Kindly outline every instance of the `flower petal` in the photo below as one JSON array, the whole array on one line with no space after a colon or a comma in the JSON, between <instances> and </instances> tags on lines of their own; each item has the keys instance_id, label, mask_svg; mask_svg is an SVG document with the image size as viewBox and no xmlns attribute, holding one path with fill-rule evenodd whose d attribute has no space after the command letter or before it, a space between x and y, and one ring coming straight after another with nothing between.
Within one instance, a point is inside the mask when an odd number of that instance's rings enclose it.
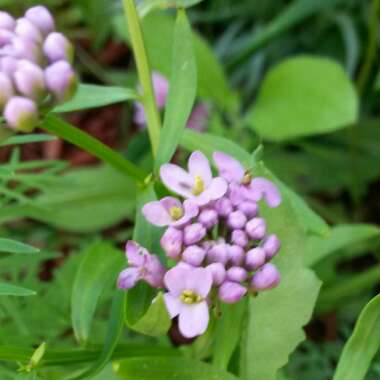
<instances>
[{"instance_id":1,"label":"flower petal","mask_svg":"<svg viewBox=\"0 0 380 380\"><path fill-rule=\"evenodd\" d=\"M194 180L192 176L180 167L176 165L172 164L163 164L160 169L160 175L162 180L166 187L174 192L187 198L192 196L192 189L194 185Z\"/></svg>"},{"instance_id":2,"label":"flower petal","mask_svg":"<svg viewBox=\"0 0 380 380\"><path fill-rule=\"evenodd\" d=\"M193 178L197 176L201 177L206 188L208 186L212 178L212 174L209 162L205 155L199 151L196 151L191 154L188 162L188 166L189 172Z\"/></svg>"},{"instance_id":3,"label":"flower petal","mask_svg":"<svg viewBox=\"0 0 380 380\"><path fill-rule=\"evenodd\" d=\"M241 182L244 176L245 170L241 163L232 157L222 152L214 152L213 157L215 163L221 177L225 178L228 182L232 182L239 183Z\"/></svg>"},{"instance_id":4,"label":"flower petal","mask_svg":"<svg viewBox=\"0 0 380 380\"><path fill-rule=\"evenodd\" d=\"M268 180L261 177L257 177L252 180L247 192L247 198L256 201L264 198L269 207L276 207L280 205L282 198L280 193L275 184Z\"/></svg>"},{"instance_id":5,"label":"flower petal","mask_svg":"<svg viewBox=\"0 0 380 380\"><path fill-rule=\"evenodd\" d=\"M165 293L167 294L164 294L164 301L170 317L172 319L177 316L180 312L182 304L182 303L178 297L176 297L169 293Z\"/></svg>"},{"instance_id":6,"label":"flower petal","mask_svg":"<svg viewBox=\"0 0 380 380\"><path fill-rule=\"evenodd\" d=\"M204 301L199 303L190 305L182 305L182 307L179 316L179 329L183 336L190 338L203 334L207 329L209 321L209 310L206 301Z\"/></svg>"},{"instance_id":7,"label":"flower petal","mask_svg":"<svg viewBox=\"0 0 380 380\"><path fill-rule=\"evenodd\" d=\"M176 221L171 223L171 226L175 227L179 227L183 226L197 216L199 212L199 208L192 200L188 199L186 200L185 200L183 204L183 208L184 214L182 218Z\"/></svg>"},{"instance_id":8,"label":"flower petal","mask_svg":"<svg viewBox=\"0 0 380 380\"><path fill-rule=\"evenodd\" d=\"M163 198L159 201L161 204L167 211L169 213L171 208L173 207L177 207L182 209L182 203L177 199L173 197L168 196Z\"/></svg>"},{"instance_id":9,"label":"flower petal","mask_svg":"<svg viewBox=\"0 0 380 380\"><path fill-rule=\"evenodd\" d=\"M164 283L166 287L172 295L177 296L179 296L182 292L182 291L186 289L186 279L191 269L187 269L183 267L176 266L171 269L167 271L164 277Z\"/></svg>"},{"instance_id":10,"label":"flower petal","mask_svg":"<svg viewBox=\"0 0 380 380\"><path fill-rule=\"evenodd\" d=\"M142 212L146 219L152 224L160 227L169 225L171 223L172 219L166 208L164 206L161 201L153 201L144 205L142 209Z\"/></svg>"},{"instance_id":11,"label":"flower petal","mask_svg":"<svg viewBox=\"0 0 380 380\"><path fill-rule=\"evenodd\" d=\"M139 281L141 277L141 273L139 269L131 267L122 271L119 275L117 282L119 288L122 289L129 289L135 286L137 282L138 281Z\"/></svg>"},{"instance_id":12,"label":"flower petal","mask_svg":"<svg viewBox=\"0 0 380 380\"><path fill-rule=\"evenodd\" d=\"M127 258L129 265L137 267L142 267L144 264L145 260L142 254L141 253L142 248L139 244L132 240L129 240L126 244L125 250Z\"/></svg>"},{"instance_id":13,"label":"flower petal","mask_svg":"<svg viewBox=\"0 0 380 380\"><path fill-rule=\"evenodd\" d=\"M186 289L193 290L195 293L203 298L206 298L211 289L212 283L212 276L210 272L204 268L195 268L188 273L185 279L185 283Z\"/></svg>"},{"instance_id":14,"label":"flower petal","mask_svg":"<svg viewBox=\"0 0 380 380\"><path fill-rule=\"evenodd\" d=\"M208 196L210 200L215 200L219 199L223 196L224 196L227 191L227 187L228 187L227 183L224 179L220 177L215 177L217 178L213 178L209 186L206 190L205 192Z\"/></svg>"}]
</instances>

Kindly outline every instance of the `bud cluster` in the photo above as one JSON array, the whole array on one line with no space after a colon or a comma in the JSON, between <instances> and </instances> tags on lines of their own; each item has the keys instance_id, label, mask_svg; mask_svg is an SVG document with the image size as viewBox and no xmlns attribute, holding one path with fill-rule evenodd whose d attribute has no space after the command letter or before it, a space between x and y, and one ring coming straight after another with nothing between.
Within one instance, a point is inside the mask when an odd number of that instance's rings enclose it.
<instances>
[{"instance_id":1,"label":"bud cluster","mask_svg":"<svg viewBox=\"0 0 380 380\"><path fill-rule=\"evenodd\" d=\"M274 184L265 178L258 177L254 178L237 160L221 152L216 152L212 155L220 176L214 178L207 158L200 152L196 151L189 157L188 172L176 165L166 164L161 167L160 176L167 188L184 198L184 202L170 196L157 201L147 203L141 211L150 223L159 227L166 227L160 242L163 250L168 258L175 262L174 266L165 272L161 265L159 272L163 277L160 285L158 280L156 288L164 286L169 292L164 295L167 308L171 317L179 316L179 327L184 336L190 337L202 334L208 326L208 305L213 304L217 299L225 303L236 303L249 293L255 293L271 289L278 285L280 278L277 268L270 262L280 249L280 241L276 235L268 232L265 219L260 216L258 202L263 199L269 207L277 207L281 202L281 196ZM119 287L126 289L131 288L140 279L145 277L135 277L125 287L119 279ZM148 273L147 268L143 268L140 273ZM195 306L199 312L193 315ZM200 322L193 322L196 317Z\"/></svg>"},{"instance_id":2,"label":"bud cluster","mask_svg":"<svg viewBox=\"0 0 380 380\"><path fill-rule=\"evenodd\" d=\"M77 78L72 67L73 55L73 46L63 34L55 31L55 22L49 11L44 6L36 6L27 10L22 18L14 19L8 12L0 11L0 107L3 112L3 116L10 127L25 132L30 131L38 124L39 110L43 107L51 107L56 104L66 102L74 95L77 85Z\"/></svg>"}]
</instances>

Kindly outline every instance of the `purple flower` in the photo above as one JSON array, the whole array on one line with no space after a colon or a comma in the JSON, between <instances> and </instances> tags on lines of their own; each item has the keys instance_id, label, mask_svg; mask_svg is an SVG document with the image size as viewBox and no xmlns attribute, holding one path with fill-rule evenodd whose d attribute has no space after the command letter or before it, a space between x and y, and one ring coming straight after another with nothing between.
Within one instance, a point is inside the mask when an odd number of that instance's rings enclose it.
<instances>
[{"instance_id":1,"label":"purple flower","mask_svg":"<svg viewBox=\"0 0 380 380\"><path fill-rule=\"evenodd\" d=\"M16 36L12 38L11 42L7 45L0 49L0 54L3 56L8 56L19 59L26 59L38 64L42 63L43 56L38 44L33 41L29 39L24 39Z\"/></svg>"},{"instance_id":2,"label":"purple flower","mask_svg":"<svg viewBox=\"0 0 380 380\"><path fill-rule=\"evenodd\" d=\"M217 286L221 284L225 279L226 275L226 271L225 266L221 263L212 263L207 266L206 269L207 270L211 273L212 277L213 284Z\"/></svg>"},{"instance_id":3,"label":"purple flower","mask_svg":"<svg viewBox=\"0 0 380 380\"><path fill-rule=\"evenodd\" d=\"M171 197L166 197L158 201L150 202L143 206L142 212L147 220L152 224L160 227L165 226L181 227L186 224L198 215L198 206L189 200L185 200L183 204L175 198Z\"/></svg>"},{"instance_id":4,"label":"purple flower","mask_svg":"<svg viewBox=\"0 0 380 380\"><path fill-rule=\"evenodd\" d=\"M262 218L254 218L247 222L245 229L247 233L252 239L256 240L260 240L264 238L266 233L266 223L264 219Z\"/></svg>"},{"instance_id":5,"label":"purple flower","mask_svg":"<svg viewBox=\"0 0 380 380\"><path fill-rule=\"evenodd\" d=\"M46 35L51 32L55 29L55 23L53 18L51 14L46 7L42 6L36 6L26 10L25 17L36 25L43 34Z\"/></svg>"},{"instance_id":6,"label":"purple flower","mask_svg":"<svg viewBox=\"0 0 380 380\"><path fill-rule=\"evenodd\" d=\"M168 292L164 296L166 306L171 318L179 316L179 329L183 336L190 338L203 334L207 328L209 320L209 311L206 299L211 289L212 283L212 277L209 271L203 268L188 269L181 267L174 267L167 272L164 278L164 282Z\"/></svg>"},{"instance_id":7,"label":"purple flower","mask_svg":"<svg viewBox=\"0 0 380 380\"><path fill-rule=\"evenodd\" d=\"M237 265L243 264L245 253L242 247L238 245L229 245L227 249L228 251L229 260L232 264Z\"/></svg>"},{"instance_id":8,"label":"purple flower","mask_svg":"<svg viewBox=\"0 0 380 380\"><path fill-rule=\"evenodd\" d=\"M34 63L27 60L19 60L16 71L14 73L14 81L16 85L18 91L23 95L36 101L40 101L46 93L44 81L44 74L42 70L39 66Z\"/></svg>"},{"instance_id":9,"label":"purple flower","mask_svg":"<svg viewBox=\"0 0 380 380\"><path fill-rule=\"evenodd\" d=\"M190 199L199 206L204 206L210 202L221 198L227 192L227 184L224 179L219 177L213 178L209 163L206 157L200 151L196 151L191 154L188 163L188 172L176 165L172 164L165 164L161 166L160 173L162 181L169 189L182 196Z\"/></svg>"},{"instance_id":10,"label":"purple flower","mask_svg":"<svg viewBox=\"0 0 380 380\"><path fill-rule=\"evenodd\" d=\"M2 57L0 60L0 71L9 77L12 78L13 75L17 68L18 64L18 60L12 57Z\"/></svg>"},{"instance_id":11,"label":"purple flower","mask_svg":"<svg viewBox=\"0 0 380 380\"><path fill-rule=\"evenodd\" d=\"M173 259L178 259L180 255L182 250L183 238L183 232L173 227L169 227L165 232L161 238L160 243L167 256Z\"/></svg>"},{"instance_id":12,"label":"purple flower","mask_svg":"<svg viewBox=\"0 0 380 380\"><path fill-rule=\"evenodd\" d=\"M248 276L247 272L244 268L237 266L233 266L227 270L227 279L231 281L240 283L246 280Z\"/></svg>"},{"instance_id":13,"label":"purple flower","mask_svg":"<svg viewBox=\"0 0 380 380\"><path fill-rule=\"evenodd\" d=\"M271 234L265 238L262 244L262 248L263 248L266 254L267 260L271 259L276 255L279 250L281 246L280 240L278 238L275 234Z\"/></svg>"},{"instance_id":14,"label":"purple flower","mask_svg":"<svg viewBox=\"0 0 380 380\"><path fill-rule=\"evenodd\" d=\"M278 285L280 281L280 275L276 267L272 263L267 263L260 269L255 273L252 279L251 284L251 289L255 291L260 291L272 289Z\"/></svg>"},{"instance_id":15,"label":"purple flower","mask_svg":"<svg viewBox=\"0 0 380 380\"><path fill-rule=\"evenodd\" d=\"M193 266L200 266L202 263L206 255L206 251L200 247L196 245L191 245L184 250L182 254L182 259L187 263Z\"/></svg>"},{"instance_id":16,"label":"purple flower","mask_svg":"<svg viewBox=\"0 0 380 380\"><path fill-rule=\"evenodd\" d=\"M227 221L228 225L231 229L240 229L244 228L245 224L247 223L247 219L244 213L238 210L233 212L228 216L228 217Z\"/></svg>"},{"instance_id":17,"label":"purple flower","mask_svg":"<svg viewBox=\"0 0 380 380\"><path fill-rule=\"evenodd\" d=\"M44 42L43 47L43 51L45 55L48 59L51 64L58 61L67 61L68 63L72 63L74 55L74 50L72 45L68 39L61 33L55 32L49 34Z\"/></svg>"},{"instance_id":18,"label":"purple flower","mask_svg":"<svg viewBox=\"0 0 380 380\"><path fill-rule=\"evenodd\" d=\"M189 225L184 228L184 243L187 245L192 245L197 243L203 239L206 235L206 230L204 226L202 224L198 223L194 223L194 224Z\"/></svg>"},{"instance_id":19,"label":"purple flower","mask_svg":"<svg viewBox=\"0 0 380 380\"><path fill-rule=\"evenodd\" d=\"M187 125L188 128L201 132L204 131L207 121L209 115L209 111L208 108L206 104L202 102L195 106L188 120Z\"/></svg>"},{"instance_id":20,"label":"purple flower","mask_svg":"<svg viewBox=\"0 0 380 380\"><path fill-rule=\"evenodd\" d=\"M6 29L0 29L0 47L3 47L10 43L14 37L15 36L14 33Z\"/></svg>"},{"instance_id":21,"label":"purple flower","mask_svg":"<svg viewBox=\"0 0 380 380\"><path fill-rule=\"evenodd\" d=\"M245 263L248 269L253 270L255 270L259 268L265 264L266 260L266 255L265 251L261 248L260 247L256 247L249 250L246 255L246 261Z\"/></svg>"},{"instance_id":22,"label":"purple flower","mask_svg":"<svg viewBox=\"0 0 380 380\"><path fill-rule=\"evenodd\" d=\"M242 247L246 247L248 243L248 237L246 233L242 230L233 230L231 236L231 241L232 243Z\"/></svg>"},{"instance_id":23,"label":"purple flower","mask_svg":"<svg viewBox=\"0 0 380 380\"><path fill-rule=\"evenodd\" d=\"M233 207L231 202L229 198L225 197L222 197L215 202L214 207L218 214L222 217L228 217L229 214L233 211Z\"/></svg>"},{"instance_id":24,"label":"purple flower","mask_svg":"<svg viewBox=\"0 0 380 380\"><path fill-rule=\"evenodd\" d=\"M7 75L1 72L0 73L0 108L3 108L9 99L14 95L14 91L13 87L12 82Z\"/></svg>"},{"instance_id":25,"label":"purple flower","mask_svg":"<svg viewBox=\"0 0 380 380\"><path fill-rule=\"evenodd\" d=\"M226 179L229 183L233 183L240 184L243 179L245 174L245 170L243 166L238 161L226 154L222 152L214 152L213 159L219 172L220 176Z\"/></svg>"},{"instance_id":26,"label":"purple flower","mask_svg":"<svg viewBox=\"0 0 380 380\"><path fill-rule=\"evenodd\" d=\"M204 225L207 229L211 229L212 228L218 223L218 214L214 209L208 208L203 210L202 210L198 218L199 222Z\"/></svg>"},{"instance_id":27,"label":"purple flower","mask_svg":"<svg viewBox=\"0 0 380 380\"><path fill-rule=\"evenodd\" d=\"M118 287L122 289L129 289L135 286L139 280L143 280L153 287L163 287L163 278L165 270L157 256L150 254L146 249L142 247L134 241L128 241L126 247L126 256L128 261L129 267L121 272L118 279Z\"/></svg>"},{"instance_id":28,"label":"purple flower","mask_svg":"<svg viewBox=\"0 0 380 380\"><path fill-rule=\"evenodd\" d=\"M15 96L10 99L6 104L4 111L4 117L7 123L10 127L20 131L27 132L32 131L34 127L38 124L38 113L36 104L31 100L27 98L23 97Z\"/></svg>"},{"instance_id":29,"label":"purple flower","mask_svg":"<svg viewBox=\"0 0 380 380\"><path fill-rule=\"evenodd\" d=\"M276 186L270 181L264 178L259 177L252 179L252 180L249 186L245 189L244 193L246 198L256 202L262 199L264 199L268 205L273 208L279 206L282 200L281 195Z\"/></svg>"},{"instance_id":30,"label":"purple flower","mask_svg":"<svg viewBox=\"0 0 380 380\"><path fill-rule=\"evenodd\" d=\"M14 30L16 23L15 19L9 14L7 12L1 11L0 12L0 28L2 29L6 29L12 31Z\"/></svg>"},{"instance_id":31,"label":"purple flower","mask_svg":"<svg viewBox=\"0 0 380 380\"><path fill-rule=\"evenodd\" d=\"M243 286L235 282L227 281L220 286L218 293L218 296L220 300L226 303L230 304L235 303L241 300L248 290Z\"/></svg>"},{"instance_id":32,"label":"purple flower","mask_svg":"<svg viewBox=\"0 0 380 380\"><path fill-rule=\"evenodd\" d=\"M259 208L258 207L257 203L249 201L243 201L237 205L238 209L239 210L244 213L247 218L252 218L256 216L257 216Z\"/></svg>"},{"instance_id":33,"label":"purple flower","mask_svg":"<svg viewBox=\"0 0 380 380\"><path fill-rule=\"evenodd\" d=\"M28 39L36 43L41 43L43 39L43 37L39 29L35 25L35 24L28 19L24 17L25 18L19 18L16 23L15 32L15 34L24 39Z\"/></svg>"},{"instance_id":34,"label":"purple flower","mask_svg":"<svg viewBox=\"0 0 380 380\"><path fill-rule=\"evenodd\" d=\"M224 265L228 262L229 258L228 244L224 243L217 243L210 248L207 254L208 261L211 263L214 262L222 263Z\"/></svg>"}]
</instances>

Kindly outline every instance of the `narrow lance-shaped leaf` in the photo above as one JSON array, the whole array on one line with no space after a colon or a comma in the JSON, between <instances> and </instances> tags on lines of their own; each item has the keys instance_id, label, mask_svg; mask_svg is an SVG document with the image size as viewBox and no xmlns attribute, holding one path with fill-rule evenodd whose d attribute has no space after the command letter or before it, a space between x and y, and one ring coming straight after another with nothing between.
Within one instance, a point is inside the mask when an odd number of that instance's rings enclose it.
<instances>
[{"instance_id":1,"label":"narrow lance-shaped leaf","mask_svg":"<svg viewBox=\"0 0 380 380\"><path fill-rule=\"evenodd\" d=\"M193 37L190 25L184 10L179 9L174 29L174 38L172 50L172 66L169 91L167 103L165 111L164 123L161 135L156 161L156 171L164 163L169 162L176 149L191 112L194 102L196 94L196 85L197 73L193 43Z\"/></svg>"},{"instance_id":2,"label":"narrow lance-shaped leaf","mask_svg":"<svg viewBox=\"0 0 380 380\"><path fill-rule=\"evenodd\" d=\"M14 253L29 254L38 253L39 249L29 245L13 240L4 238L0 238L0 252Z\"/></svg>"},{"instance_id":3,"label":"narrow lance-shaped leaf","mask_svg":"<svg viewBox=\"0 0 380 380\"><path fill-rule=\"evenodd\" d=\"M0 283L0 296L22 296L20 297L27 296L32 296L37 294L35 291L21 287L18 286L5 283Z\"/></svg>"},{"instance_id":4,"label":"narrow lance-shaped leaf","mask_svg":"<svg viewBox=\"0 0 380 380\"><path fill-rule=\"evenodd\" d=\"M372 360L379 349L380 345L380 294L369 302L362 311L357 322L354 330L350 338L344 348L337 367L333 380L364 380Z\"/></svg>"}]
</instances>

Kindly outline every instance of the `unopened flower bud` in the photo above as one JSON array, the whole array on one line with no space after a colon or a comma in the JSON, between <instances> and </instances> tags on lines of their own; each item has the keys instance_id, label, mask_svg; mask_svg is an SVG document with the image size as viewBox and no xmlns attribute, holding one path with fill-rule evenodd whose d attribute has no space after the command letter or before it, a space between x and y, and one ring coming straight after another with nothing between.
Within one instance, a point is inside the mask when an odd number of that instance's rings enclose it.
<instances>
[{"instance_id":1,"label":"unopened flower bud","mask_svg":"<svg viewBox=\"0 0 380 380\"><path fill-rule=\"evenodd\" d=\"M183 261L179 261L176 265L176 267L179 267L187 269L194 269L195 267Z\"/></svg>"},{"instance_id":2,"label":"unopened flower bud","mask_svg":"<svg viewBox=\"0 0 380 380\"><path fill-rule=\"evenodd\" d=\"M206 267L206 270L210 271L210 272L212 276L213 284L218 286L219 285L225 280L226 275L226 271L224 265L221 263L212 263Z\"/></svg>"},{"instance_id":3,"label":"unopened flower bud","mask_svg":"<svg viewBox=\"0 0 380 380\"><path fill-rule=\"evenodd\" d=\"M27 60L19 60L17 69L14 74L14 78L17 90L22 94L38 102L42 99L45 94L44 75L42 69L34 63Z\"/></svg>"},{"instance_id":4,"label":"unopened flower bud","mask_svg":"<svg viewBox=\"0 0 380 380\"><path fill-rule=\"evenodd\" d=\"M206 255L206 254L205 250L196 245L193 245L189 246L183 251L182 256L183 261L193 266L197 266L201 265Z\"/></svg>"},{"instance_id":5,"label":"unopened flower bud","mask_svg":"<svg viewBox=\"0 0 380 380\"><path fill-rule=\"evenodd\" d=\"M246 216L241 211L237 210L229 214L227 221L228 226L232 229L240 229L244 228L245 224L246 224L247 220Z\"/></svg>"},{"instance_id":6,"label":"unopened flower bud","mask_svg":"<svg viewBox=\"0 0 380 380\"><path fill-rule=\"evenodd\" d=\"M12 83L8 76L2 72L0 72L0 108L2 109L10 98L14 95L14 91Z\"/></svg>"},{"instance_id":7,"label":"unopened flower bud","mask_svg":"<svg viewBox=\"0 0 380 380\"><path fill-rule=\"evenodd\" d=\"M57 32L52 32L54 33L49 34L46 39L43 45L43 51L45 55L48 59L51 64L58 61L67 61L70 63L72 63L74 55L74 50L72 45L68 39L62 34Z\"/></svg>"},{"instance_id":8,"label":"unopened flower bud","mask_svg":"<svg viewBox=\"0 0 380 380\"><path fill-rule=\"evenodd\" d=\"M227 279L234 282L242 282L246 280L248 276L247 272L244 268L237 266L233 266L227 270Z\"/></svg>"},{"instance_id":9,"label":"unopened flower bud","mask_svg":"<svg viewBox=\"0 0 380 380\"><path fill-rule=\"evenodd\" d=\"M228 252L229 260L232 264L237 265L239 265L243 263L245 253L242 247L238 245L229 245L228 248Z\"/></svg>"},{"instance_id":10,"label":"unopened flower bud","mask_svg":"<svg viewBox=\"0 0 380 380\"><path fill-rule=\"evenodd\" d=\"M33 41L29 39L24 39L20 37L14 37L9 45L8 45L3 48L5 53L10 56L19 59L25 59L34 62L38 64L41 63L43 57L40 49L38 45Z\"/></svg>"},{"instance_id":11,"label":"unopened flower bud","mask_svg":"<svg viewBox=\"0 0 380 380\"><path fill-rule=\"evenodd\" d=\"M40 5L31 8L25 13L25 17L29 20L45 35L46 35L54 30L55 26L54 20L51 14L46 7Z\"/></svg>"},{"instance_id":12,"label":"unopened flower bud","mask_svg":"<svg viewBox=\"0 0 380 380\"><path fill-rule=\"evenodd\" d=\"M15 36L14 33L6 29L0 29L0 47L4 47L5 45L10 44L12 40Z\"/></svg>"},{"instance_id":13,"label":"unopened flower bud","mask_svg":"<svg viewBox=\"0 0 380 380\"><path fill-rule=\"evenodd\" d=\"M207 229L211 229L212 228L218 223L218 213L213 209L205 209L203 210L202 210L198 218L199 222L204 225Z\"/></svg>"},{"instance_id":14,"label":"unopened flower bud","mask_svg":"<svg viewBox=\"0 0 380 380\"><path fill-rule=\"evenodd\" d=\"M243 193L241 189L241 186L235 183L231 183L229 186L229 198L233 206L237 206L238 205L245 200L244 199Z\"/></svg>"},{"instance_id":15,"label":"unopened flower bud","mask_svg":"<svg viewBox=\"0 0 380 380\"><path fill-rule=\"evenodd\" d=\"M231 241L232 243L242 247L245 248L248 243L248 237L246 233L242 230L233 230L231 236Z\"/></svg>"},{"instance_id":16,"label":"unopened flower bud","mask_svg":"<svg viewBox=\"0 0 380 380\"><path fill-rule=\"evenodd\" d=\"M243 298L247 291L247 289L243 286L235 282L227 281L220 286L218 293L218 296L220 300L226 303L230 304L235 303L239 301Z\"/></svg>"},{"instance_id":17,"label":"unopened flower bud","mask_svg":"<svg viewBox=\"0 0 380 380\"><path fill-rule=\"evenodd\" d=\"M248 201L243 201L238 205L238 209L242 212L244 213L247 218L252 218L256 216L258 212L258 208L259 210L257 203Z\"/></svg>"},{"instance_id":18,"label":"unopened flower bud","mask_svg":"<svg viewBox=\"0 0 380 380\"><path fill-rule=\"evenodd\" d=\"M162 237L160 241L161 245L167 256L173 259L178 259L180 255L182 248L183 235L182 231L179 230L172 227L169 227L165 232Z\"/></svg>"},{"instance_id":19,"label":"unopened flower bud","mask_svg":"<svg viewBox=\"0 0 380 380\"><path fill-rule=\"evenodd\" d=\"M262 247L264 250L266 254L267 260L271 259L276 255L279 250L281 245L280 241L276 235L274 234L270 234L272 235L267 236L263 242Z\"/></svg>"},{"instance_id":20,"label":"unopened flower bud","mask_svg":"<svg viewBox=\"0 0 380 380\"><path fill-rule=\"evenodd\" d=\"M0 58L0 71L5 74L9 77L13 77L14 73L17 69L18 65L18 61L16 58L5 56L7 57L4 57Z\"/></svg>"},{"instance_id":21,"label":"unopened flower bud","mask_svg":"<svg viewBox=\"0 0 380 380\"><path fill-rule=\"evenodd\" d=\"M276 267L272 263L267 263L259 270L254 274L251 283L251 289L255 291L259 291L268 290L273 288L277 286L280 281L280 275Z\"/></svg>"},{"instance_id":22,"label":"unopened flower bud","mask_svg":"<svg viewBox=\"0 0 380 380\"><path fill-rule=\"evenodd\" d=\"M19 18L16 23L15 32L15 34L24 39L29 39L37 43L41 43L43 39L43 37L39 29L30 20L24 17L25 18Z\"/></svg>"},{"instance_id":23,"label":"unopened flower bud","mask_svg":"<svg viewBox=\"0 0 380 380\"><path fill-rule=\"evenodd\" d=\"M54 96L58 102L65 102L69 100L74 95L77 88L77 78L74 71L72 67L68 62L64 61L59 61L49 66L45 71L45 79L46 85L48 89Z\"/></svg>"},{"instance_id":24,"label":"unopened flower bud","mask_svg":"<svg viewBox=\"0 0 380 380\"><path fill-rule=\"evenodd\" d=\"M249 270L255 270L259 268L266 263L266 255L265 251L261 248L259 247L255 247L257 248L253 248L247 252L245 264Z\"/></svg>"},{"instance_id":25,"label":"unopened flower bud","mask_svg":"<svg viewBox=\"0 0 380 380\"><path fill-rule=\"evenodd\" d=\"M4 112L4 117L8 125L13 128L20 131L27 132L32 131L34 127L38 124L38 113L36 104L31 100L27 98L15 96L8 101L5 107Z\"/></svg>"},{"instance_id":26,"label":"unopened flower bud","mask_svg":"<svg viewBox=\"0 0 380 380\"><path fill-rule=\"evenodd\" d=\"M232 204L230 200L228 198L224 197L215 202L215 209L219 215L223 217L227 217L233 210Z\"/></svg>"},{"instance_id":27,"label":"unopened flower bud","mask_svg":"<svg viewBox=\"0 0 380 380\"><path fill-rule=\"evenodd\" d=\"M0 28L2 29L6 29L12 31L14 30L16 23L15 19L8 13L4 11L0 11Z\"/></svg>"},{"instance_id":28,"label":"unopened flower bud","mask_svg":"<svg viewBox=\"0 0 380 380\"><path fill-rule=\"evenodd\" d=\"M228 249L228 245L224 243L219 243L210 248L207 254L208 261L211 262L218 262L224 264L228 262L229 258Z\"/></svg>"},{"instance_id":29,"label":"unopened flower bud","mask_svg":"<svg viewBox=\"0 0 380 380\"><path fill-rule=\"evenodd\" d=\"M206 230L204 226L202 224L198 223L194 223L185 227L184 232L184 243L187 245L192 245L197 243L204 238L206 234Z\"/></svg>"},{"instance_id":30,"label":"unopened flower bud","mask_svg":"<svg viewBox=\"0 0 380 380\"><path fill-rule=\"evenodd\" d=\"M266 233L266 224L264 219L262 218L254 218L247 222L245 229L247 233L251 238L255 240L259 240L264 238Z\"/></svg>"},{"instance_id":31,"label":"unopened flower bud","mask_svg":"<svg viewBox=\"0 0 380 380\"><path fill-rule=\"evenodd\" d=\"M117 282L119 290L120 289L128 290L134 287L141 277L139 269L131 267L124 270L120 273Z\"/></svg>"}]
</instances>

